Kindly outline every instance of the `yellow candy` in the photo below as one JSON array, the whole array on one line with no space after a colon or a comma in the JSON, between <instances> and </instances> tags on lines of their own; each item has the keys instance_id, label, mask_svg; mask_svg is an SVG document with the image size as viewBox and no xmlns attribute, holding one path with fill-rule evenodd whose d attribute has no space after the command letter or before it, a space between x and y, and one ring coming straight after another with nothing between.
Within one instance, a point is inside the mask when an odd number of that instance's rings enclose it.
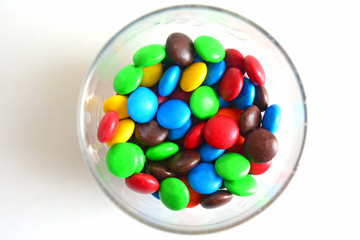
<instances>
[{"instance_id":1,"label":"yellow candy","mask_svg":"<svg viewBox=\"0 0 360 240\"><path fill-rule=\"evenodd\" d=\"M201 62L195 62L186 68L183 72L180 79L180 86L182 90L186 92L190 92L194 90L200 86L203 82L205 79L207 72L207 67L205 63Z\"/></svg>"},{"instance_id":2,"label":"yellow candy","mask_svg":"<svg viewBox=\"0 0 360 240\"><path fill-rule=\"evenodd\" d=\"M120 120L118 126L117 130L113 138L109 141L106 144L111 147L113 145L117 143L121 143L126 142L129 140L133 133L135 128L135 124L133 120L129 119L122 119L124 120Z\"/></svg>"},{"instance_id":3,"label":"yellow candy","mask_svg":"<svg viewBox=\"0 0 360 240\"><path fill-rule=\"evenodd\" d=\"M104 113L114 110L118 113L119 117L119 119L124 119L129 117L129 115L127 111L127 102L128 98L127 96L119 95L115 95L110 97L106 100L105 101L103 105L103 109Z\"/></svg>"},{"instance_id":4,"label":"yellow candy","mask_svg":"<svg viewBox=\"0 0 360 240\"><path fill-rule=\"evenodd\" d=\"M161 61L160 63L147 67L142 67L143 73L142 82L141 80L140 86L149 87L149 88L153 86L158 83L163 73L163 69Z\"/></svg>"}]
</instances>

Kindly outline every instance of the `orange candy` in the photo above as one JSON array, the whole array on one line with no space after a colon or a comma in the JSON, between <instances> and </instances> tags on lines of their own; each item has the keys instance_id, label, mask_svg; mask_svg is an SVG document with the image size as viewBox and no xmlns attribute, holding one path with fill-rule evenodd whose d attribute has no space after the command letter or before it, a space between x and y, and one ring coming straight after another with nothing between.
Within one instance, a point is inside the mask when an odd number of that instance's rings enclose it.
<instances>
[{"instance_id":1,"label":"orange candy","mask_svg":"<svg viewBox=\"0 0 360 240\"><path fill-rule=\"evenodd\" d=\"M186 208L191 208L195 207L201 203L202 199L202 194L199 193L192 189L188 181L188 177L186 176L181 176L183 177L179 177L179 178L187 187L189 191L190 199L188 205L187 204Z\"/></svg>"},{"instance_id":2,"label":"orange candy","mask_svg":"<svg viewBox=\"0 0 360 240\"><path fill-rule=\"evenodd\" d=\"M245 138L240 135L237 141L233 146L228 149L226 149L225 153L233 152L238 153L244 155L244 151L243 146L245 139Z\"/></svg>"},{"instance_id":3,"label":"orange candy","mask_svg":"<svg viewBox=\"0 0 360 240\"><path fill-rule=\"evenodd\" d=\"M235 121L238 125L240 122L241 113L238 111L232 108L222 108L215 114L218 115L224 115L230 117L234 120L235 120Z\"/></svg>"}]
</instances>

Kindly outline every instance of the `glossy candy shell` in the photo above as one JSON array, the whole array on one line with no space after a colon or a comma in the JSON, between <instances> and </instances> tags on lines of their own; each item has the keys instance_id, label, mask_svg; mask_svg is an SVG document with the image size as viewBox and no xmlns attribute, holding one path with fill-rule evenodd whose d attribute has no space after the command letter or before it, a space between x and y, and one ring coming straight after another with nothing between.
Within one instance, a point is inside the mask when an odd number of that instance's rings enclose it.
<instances>
[{"instance_id":1,"label":"glossy candy shell","mask_svg":"<svg viewBox=\"0 0 360 240\"><path fill-rule=\"evenodd\" d=\"M221 187L223 180L216 172L214 165L210 163L200 163L194 168L189 172L188 177L189 182L191 187L197 192L203 194L210 194L215 192Z\"/></svg>"},{"instance_id":2,"label":"glossy candy shell","mask_svg":"<svg viewBox=\"0 0 360 240\"><path fill-rule=\"evenodd\" d=\"M150 194L156 192L159 188L159 182L152 176L148 174L142 173L136 173L131 176L125 179L125 183L127 187L136 192L144 194Z\"/></svg>"},{"instance_id":3,"label":"glossy candy shell","mask_svg":"<svg viewBox=\"0 0 360 240\"><path fill-rule=\"evenodd\" d=\"M162 203L168 208L172 210L177 211L184 209L188 205L190 198L189 191L185 184L180 180L176 178L167 178L161 182L159 192L159 196Z\"/></svg>"},{"instance_id":4,"label":"glossy candy shell","mask_svg":"<svg viewBox=\"0 0 360 240\"><path fill-rule=\"evenodd\" d=\"M145 123L150 121L154 118L156 113L158 109L158 101L156 95L148 88L144 87L140 87L130 94L130 95L127 102L127 109L130 116L133 120L139 123Z\"/></svg>"},{"instance_id":5,"label":"glossy candy shell","mask_svg":"<svg viewBox=\"0 0 360 240\"><path fill-rule=\"evenodd\" d=\"M165 102L160 106L156 116L158 123L163 127L169 129L174 129L182 127L186 122L190 119L191 113L189 106L183 101L176 99L172 99Z\"/></svg>"},{"instance_id":6,"label":"glossy candy shell","mask_svg":"<svg viewBox=\"0 0 360 240\"><path fill-rule=\"evenodd\" d=\"M134 64L140 67L146 67L154 65L159 63L165 58L166 54L166 52L164 48L161 44L150 44L140 48L135 52L133 56L133 60Z\"/></svg>"},{"instance_id":7,"label":"glossy candy shell","mask_svg":"<svg viewBox=\"0 0 360 240\"><path fill-rule=\"evenodd\" d=\"M130 93L134 91L140 84L143 76L143 72L141 67L136 66L132 64L130 64L120 69L120 70L116 75L113 83L113 87L116 93L120 94L121 95L125 95Z\"/></svg>"},{"instance_id":8,"label":"glossy candy shell","mask_svg":"<svg viewBox=\"0 0 360 240\"><path fill-rule=\"evenodd\" d=\"M98 139L101 143L104 143L110 141L114 136L117 130L119 121L118 113L115 111L110 111L104 115L98 127L97 135Z\"/></svg>"}]
</instances>

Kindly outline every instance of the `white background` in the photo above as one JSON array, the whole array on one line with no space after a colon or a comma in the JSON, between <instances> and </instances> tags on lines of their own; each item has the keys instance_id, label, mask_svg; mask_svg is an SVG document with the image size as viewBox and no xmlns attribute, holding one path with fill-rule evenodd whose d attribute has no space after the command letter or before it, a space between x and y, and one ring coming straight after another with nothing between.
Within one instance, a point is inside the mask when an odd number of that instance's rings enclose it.
<instances>
[{"instance_id":1,"label":"white background","mask_svg":"<svg viewBox=\"0 0 360 240\"><path fill-rule=\"evenodd\" d=\"M160 231L138 222L117 208L103 193L86 168L78 148L75 117L79 88L93 60L103 45L123 26L138 17L159 8L182 3L202 3L222 7L243 15L261 26L279 42L292 59L300 74L306 90L308 111L308 131L305 149L297 173L284 193L264 212L242 225L219 233L186 237L192 239L218 239L222 238L251 239L360 239L358 217L360 213L359 175L360 167L359 94L360 45L359 28L360 18L357 1L257 1L154 1L83 1L0 0L0 102L1 106L0 135L0 239L114 239L135 238L182 239L186 236Z\"/></svg>"}]
</instances>

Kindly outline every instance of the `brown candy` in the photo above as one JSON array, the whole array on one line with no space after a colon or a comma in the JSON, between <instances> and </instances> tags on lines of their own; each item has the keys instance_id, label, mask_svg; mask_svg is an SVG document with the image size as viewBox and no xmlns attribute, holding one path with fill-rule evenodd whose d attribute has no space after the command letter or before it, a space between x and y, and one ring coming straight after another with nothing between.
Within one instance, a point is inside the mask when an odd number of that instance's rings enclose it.
<instances>
[{"instance_id":1,"label":"brown candy","mask_svg":"<svg viewBox=\"0 0 360 240\"><path fill-rule=\"evenodd\" d=\"M176 174L173 172L167 169L167 167L160 163L156 162L147 162L144 168L145 172L151 175L157 179L159 181L161 181L167 178L172 177L176 177Z\"/></svg>"},{"instance_id":2,"label":"brown candy","mask_svg":"<svg viewBox=\"0 0 360 240\"><path fill-rule=\"evenodd\" d=\"M178 153L169 159L169 169L177 173L186 173L196 166L200 161L200 155L198 152L189 150L190 151L183 151Z\"/></svg>"},{"instance_id":3,"label":"brown candy","mask_svg":"<svg viewBox=\"0 0 360 240\"><path fill-rule=\"evenodd\" d=\"M269 102L269 98L268 93L265 87L264 86L260 87L261 86L255 86L255 98L253 104L257 106L258 106L261 112L266 110L268 106Z\"/></svg>"},{"instance_id":4,"label":"brown candy","mask_svg":"<svg viewBox=\"0 0 360 240\"><path fill-rule=\"evenodd\" d=\"M274 134L267 130L266 129L258 128L247 135L244 142L244 151L247 159L256 163L265 163L271 160L276 154L278 150L278 143L277 139Z\"/></svg>"},{"instance_id":5,"label":"brown candy","mask_svg":"<svg viewBox=\"0 0 360 240\"><path fill-rule=\"evenodd\" d=\"M246 137L247 134L251 131L255 129L260 127L261 119L261 112L259 108L255 105L253 105L245 109L241 116L239 126L239 128L241 136Z\"/></svg>"},{"instance_id":6,"label":"brown candy","mask_svg":"<svg viewBox=\"0 0 360 240\"><path fill-rule=\"evenodd\" d=\"M233 196L229 191L225 190L220 190L208 195L203 195L201 206L207 209L210 209L219 207L224 205L229 202L230 202L233 197Z\"/></svg>"},{"instance_id":7,"label":"brown candy","mask_svg":"<svg viewBox=\"0 0 360 240\"><path fill-rule=\"evenodd\" d=\"M167 53L172 60L176 63L182 66L186 66L192 63L195 57L195 52L194 45L192 39L187 36L187 35L180 33L173 33L167 38L166 45L166 49Z\"/></svg>"},{"instance_id":8,"label":"brown candy","mask_svg":"<svg viewBox=\"0 0 360 240\"><path fill-rule=\"evenodd\" d=\"M164 128L159 125L157 121L153 120L149 121L151 122L143 123L137 123L135 129L135 138L142 144L150 146L158 145L166 139L168 135L168 129Z\"/></svg>"}]
</instances>

